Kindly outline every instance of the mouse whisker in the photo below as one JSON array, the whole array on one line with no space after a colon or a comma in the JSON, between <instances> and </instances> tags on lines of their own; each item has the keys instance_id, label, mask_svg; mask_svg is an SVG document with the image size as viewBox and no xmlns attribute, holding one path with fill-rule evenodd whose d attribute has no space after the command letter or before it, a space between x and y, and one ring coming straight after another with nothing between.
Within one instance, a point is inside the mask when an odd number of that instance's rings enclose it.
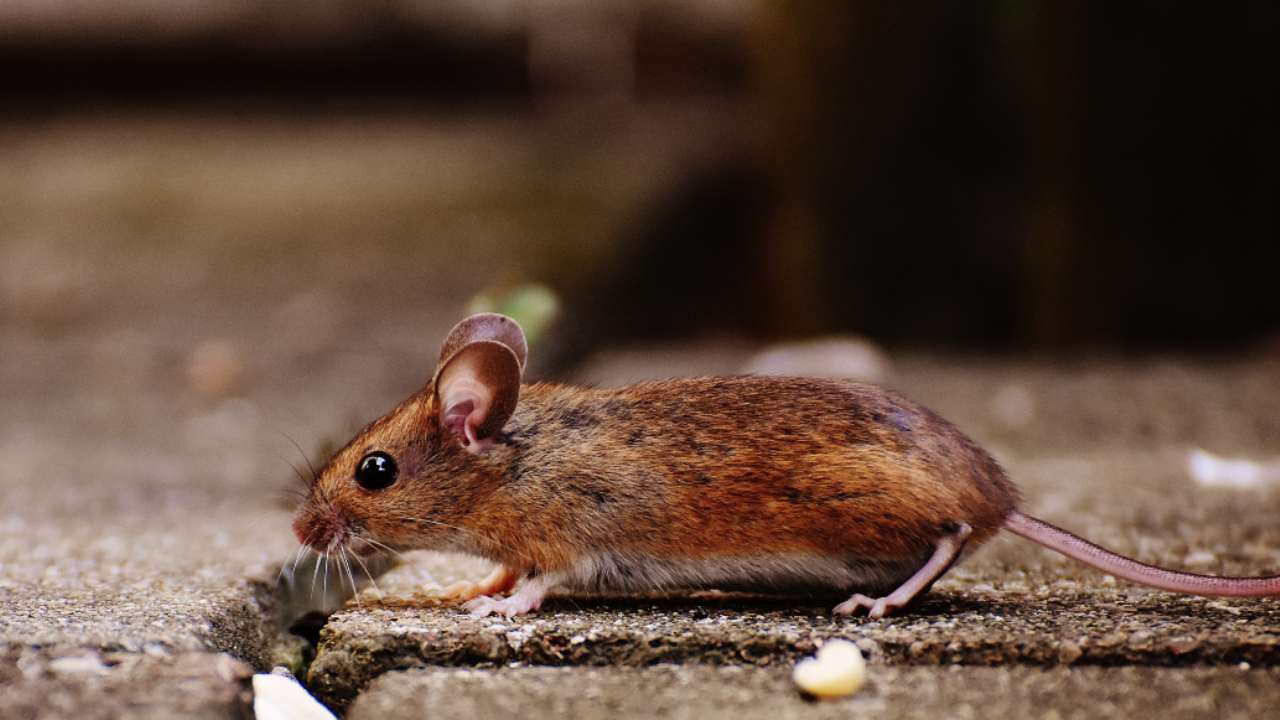
<instances>
[{"instance_id":1,"label":"mouse whisker","mask_svg":"<svg viewBox=\"0 0 1280 720\"><path fill-rule=\"evenodd\" d=\"M342 590L342 584L344 584L346 579L343 574L343 569L340 546L333 549L331 559L333 563L333 568L335 580L335 593L341 596Z\"/></svg>"},{"instance_id":2,"label":"mouse whisker","mask_svg":"<svg viewBox=\"0 0 1280 720\"><path fill-rule=\"evenodd\" d=\"M399 559L403 560L404 554L400 551L395 549L388 545L364 536L356 535L352 539L359 540L381 551L385 551L395 555Z\"/></svg>"},{"instance_id":3,"label":"mouse whisker","mask_svg":"<svg viewBox=\"0 0 1280 720\"><path fill-rule=\"evenodd\" d=\"M492 538L475 531L455 525L431 519L408 516L401 516L399 520L407 522L432 524L456 530L469 540L477 545L482 546L486 544L492 544ZM517 550L517 557L526 562L530 567L538 564L532 556L517 549L508 547L508 551L515 549ZM477 554L474 550L471 554ZM489 541L488 543L482 541Z\"/></svg>"},{"instance_id":4,"label":"mouse whisker","mask_svg":"<svg viewBox=\"0 0 1280 720\"><path fill-rule=\"evenodd\" d=\"M349 559L350 550L344 544L339 546L340 553L339 555L340 563L346 573L351 586L351 591L356 601L358 606L361 606L361 601L359 595L359 588L356 583Z\"/></svg>"},{"instance_id":5,"label":"mouse whisker","mask_svg":"<svg viewBox=\"0 0 1280 720\"><path fill-rule=\"evenodd\" d=\"M331 541L322 554L323 564L324 569L323 574L321 587L322 593L322 600L327 600L328 596L327 583L331 561L331 555L333 548L333 541Z\"/></svg>"},{"instance_id":6,"label":"mouse whisker","mask_svg":"<svg viewBox=\"0 0 1280 720\"><path fill-rule=\"evenodd\" d=\"M377 549L391 553L395 555L397 559L403 562L407 562L404 553L390 546L370 538L356 535L354 538L362 541ZM419 571L426 576L427 582L434 585L439 585L433 574L424 567L420 567ZM377 587L375 581L375 589L379 589ZM370 576L371 581L374 579ZM366 574L368 572L366 567Z\"/></svg>"},{"instance_id":7,"label":"mouse whisker","mask_svg":"<svg viewBox=\"0 0 1280 720\"><path fill-rule=\"evenodd\" d=\"M370 571L367 565L360 557L358 553L352 552L352 556L363 570L380 597L383 593L377 583L375 578ZM355 539L365 540L366 539L355 535Z\"/></svg>"},{"instance_id":8,"label":"mouse whisker","mask_svg":"<svg viewBox=\"0 0 1280 720\"><path fill-rule=\"evenodd\" d=\"M343 594L342 585L347 583L345 558L341 547L338 547L335 556L336 563L335 570L335 592L340 596ZM354 596L354 589L352 593Z\"/></svg>"},{"instance_id":9,"label":"mouse whisker","mask_svg":"<svg viewBox=\"0 0 1280 720\"><path fill-rule=\"evenodd\" d=\"M318 474L315 468L307 454L301 447L294 438L282 430L276 430L289 441L300 454L311 473L311 482L308 486L314 485L318 478Z\"/></svg>"},{"instance_id":10,"label":"mouse whisker","mask_svg":"<svg viewBox=\"0 0 1280 720\"><path fill-rule=\"evenodd\" d=\"M457 531L470 541L481 545L481 541L490 539L485 536L475 531L455 525L425 518L421 518L406 516L402 516L399 520L417 524L431 524L451 529Z\"/></svg>"},{"instance_id":11,"label":"mouse whisker","mask_svg":"<svg viewBox=\"0 0 1280 720\"><path fill-rule=\"evenodd\" d=\"M294 561L287 560L282 564L277 577L277 584L283 581L288 582L291 586L296 572L297 558L301 550L301 546L299 546L299 551L294 553Z\"/></svg>"},{"instance_id":12,"label":"mouse whisker","mask_svg":"<svg viewBox=\"0 0 1280 720\"><path fill-rule=\"evenodd\" d=\"M425 523L437 525L453 529L465 533L471 533L468 529L439 521L424 518L408 517L407 516L399 518L403 521L418 523Z\"/></svg>"},{"instance_id":13,"label":"mouse whisker","mask_svg":"<svg viewBox=\"0 0 1280 720\"><path fill-rule=\"evenodd\" d=\"M294 488L276 488L269 493L267 500L271 509L267 511L262 511L264 521L270 520L274 523L280 511L295 511L306 505L309 498L305 491Z\"/></svg>"},{"instance_id":14,"label":"mouse whisker","mask_svg":"<svg viewBox=\"0 0 1280 720\"><path fill-rule=\"evenodd\" d=\"M301 552L304 545L300 544L294 554L292 562L288 560L282 563L277 578L277 583L284 579L287 572L290 583L296 570L297 560Z\"/></svg>"},{"instance_id":15,"label":"mouse whisker","mask_svg":"<svg viewBox=\"0 0 1280 720\"><path fill-rule=\"evenodd\" d=\"M277 458L286 463L293 471L298 481L302 484L303 488L309 488L310 484L304 475L298 467L284 456L277 452L275 454Z\"/></svg>"},{"instance_id":16,"label":"mouse whisker","mask_svg":"<svg viewBox=\"0 0 1280 720\"><path fill-rule=\"evenodd\" d=\"M316 561L313 566L311 575L312 579L310 585L310 597L314 603L316 585L317 579L320 573L319 566L320 562L323 560L323 556L317 553L316 557Z\"/></svg>"},{"instance_id":17,"label":"mouse whisker","mask_svg":"<svg viewBox=\"0 0 1280 720\"><path fill-rule=\"evenodd\" d=\"M347 583L347 578L345 574L346 570L346 561L344 549L340 545L335 556L337 562L336 571L336 589L340 595L342 592L341 585ZM351 593L354 595L354 588Z\"/></svg>"},{"instance_id":18,"label":"mouse whisker","mask_svg":"<svg viewBox=\"0 0 1280 720\"><path fill-rule=\"evenodd\" d=\"M516 558L522 561L529 567L535 567L539 565L539 561L531 554L509 544L496 541L490 536L481 532L438 521L423 518L403 517L402 520L435 524L456 530L478 545L489 544L502 545L507 552L514 552ZM479 554L473 551L469 554Z\"/></svg>"},{"instance_id":19,"label":"mouse whisker","mask_svg":"<svg viewBox=\"0 0 1280 720\"><path fill-rule=\"evenodd\" d=\"M313 529L306 537L303 543L300 544L298 549L294 556L290 573L291 577L296 575L298 563L309 553L312 552L310 545L310 541L318 530Z\"/></svg>"}]
</instances>

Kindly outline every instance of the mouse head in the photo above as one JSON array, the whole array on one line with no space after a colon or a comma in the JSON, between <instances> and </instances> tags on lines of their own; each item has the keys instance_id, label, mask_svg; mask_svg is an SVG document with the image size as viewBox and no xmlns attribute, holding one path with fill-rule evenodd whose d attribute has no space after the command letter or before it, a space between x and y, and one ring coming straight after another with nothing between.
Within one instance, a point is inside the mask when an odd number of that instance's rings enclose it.
<instances>
[{"instance_id":1,"label":"mouse head","mask_svg":"<svg viewBox=\"0 0 1280 720\"><path fill-rule=\"evenodd\" d=\"M300 542L322 553L349 551L370 555L379 547L396 549L470 547L474 541L462 520L498 479L480 456L490 450L516 407L527 350L524 333L513 319L488 312L468 317L456 325L446 337L434 376L429 384L363 430L321 467L310 487L308 497L294 518L293 529Z\"/></svg>"}]
</instances>

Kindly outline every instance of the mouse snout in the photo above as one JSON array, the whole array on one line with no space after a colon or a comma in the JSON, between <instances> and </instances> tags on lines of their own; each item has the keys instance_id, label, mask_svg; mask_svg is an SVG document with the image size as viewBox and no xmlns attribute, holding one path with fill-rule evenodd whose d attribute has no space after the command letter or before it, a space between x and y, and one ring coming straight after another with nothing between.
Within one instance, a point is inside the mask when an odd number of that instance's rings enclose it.
<instances>
[{"instance_id":1,"label":"mouse snout","mask_svg":"<svg viewBox=\"0 0 1280 720\"><path fill-rule=\"evenodd\" d=\"M345 537L347 530L347 523L336 510L324 512L309 508L299 512L292 524L294 534L300 543L318 552L324 553L330 550Z\"/></svg>"}]
</instances>

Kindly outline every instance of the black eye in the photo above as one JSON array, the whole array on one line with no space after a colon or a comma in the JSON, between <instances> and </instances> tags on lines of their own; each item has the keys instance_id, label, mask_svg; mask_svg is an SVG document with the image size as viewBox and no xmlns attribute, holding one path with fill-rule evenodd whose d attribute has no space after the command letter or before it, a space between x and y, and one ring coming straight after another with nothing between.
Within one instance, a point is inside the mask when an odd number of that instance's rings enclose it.
<instances>
[{"instance_id":1,"label":"black eye","mask_svg":"<svg viewBox=\"0 0 1280 720\"><path fill-rule=\"evenodd\" d=\"M356 481L363 487L370 490L380 490L388 487L394 483L398 474L398 468L394 459L388 454L381 452L374 452L367 455L360 461L355 474Z\"/></svg>"}]
</instances>

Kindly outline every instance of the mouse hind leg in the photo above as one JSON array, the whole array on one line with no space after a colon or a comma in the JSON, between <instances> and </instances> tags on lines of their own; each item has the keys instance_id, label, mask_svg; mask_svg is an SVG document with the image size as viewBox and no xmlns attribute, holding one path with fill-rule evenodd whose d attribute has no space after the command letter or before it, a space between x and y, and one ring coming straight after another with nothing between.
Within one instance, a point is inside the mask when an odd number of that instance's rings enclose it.
<instances>
[{"instance_id":1,"label":"mouse hind leg","mask_svg":"<svg viewBox=\"0 0 1280 720\"><path fill-rule=\"evenodd\" d=\"M919 594L925 591L943 574L950 568L962 550L972 530L969 525L961 523L956 529L939 540L932 555L922 567L890 594L880 598L873 598L860 594L855 594L848 600L836 606L832 612L839 615L851 615L861 608L867 609L869 618L877 619L903 607Z\"/></svg>"}]
</instances>

